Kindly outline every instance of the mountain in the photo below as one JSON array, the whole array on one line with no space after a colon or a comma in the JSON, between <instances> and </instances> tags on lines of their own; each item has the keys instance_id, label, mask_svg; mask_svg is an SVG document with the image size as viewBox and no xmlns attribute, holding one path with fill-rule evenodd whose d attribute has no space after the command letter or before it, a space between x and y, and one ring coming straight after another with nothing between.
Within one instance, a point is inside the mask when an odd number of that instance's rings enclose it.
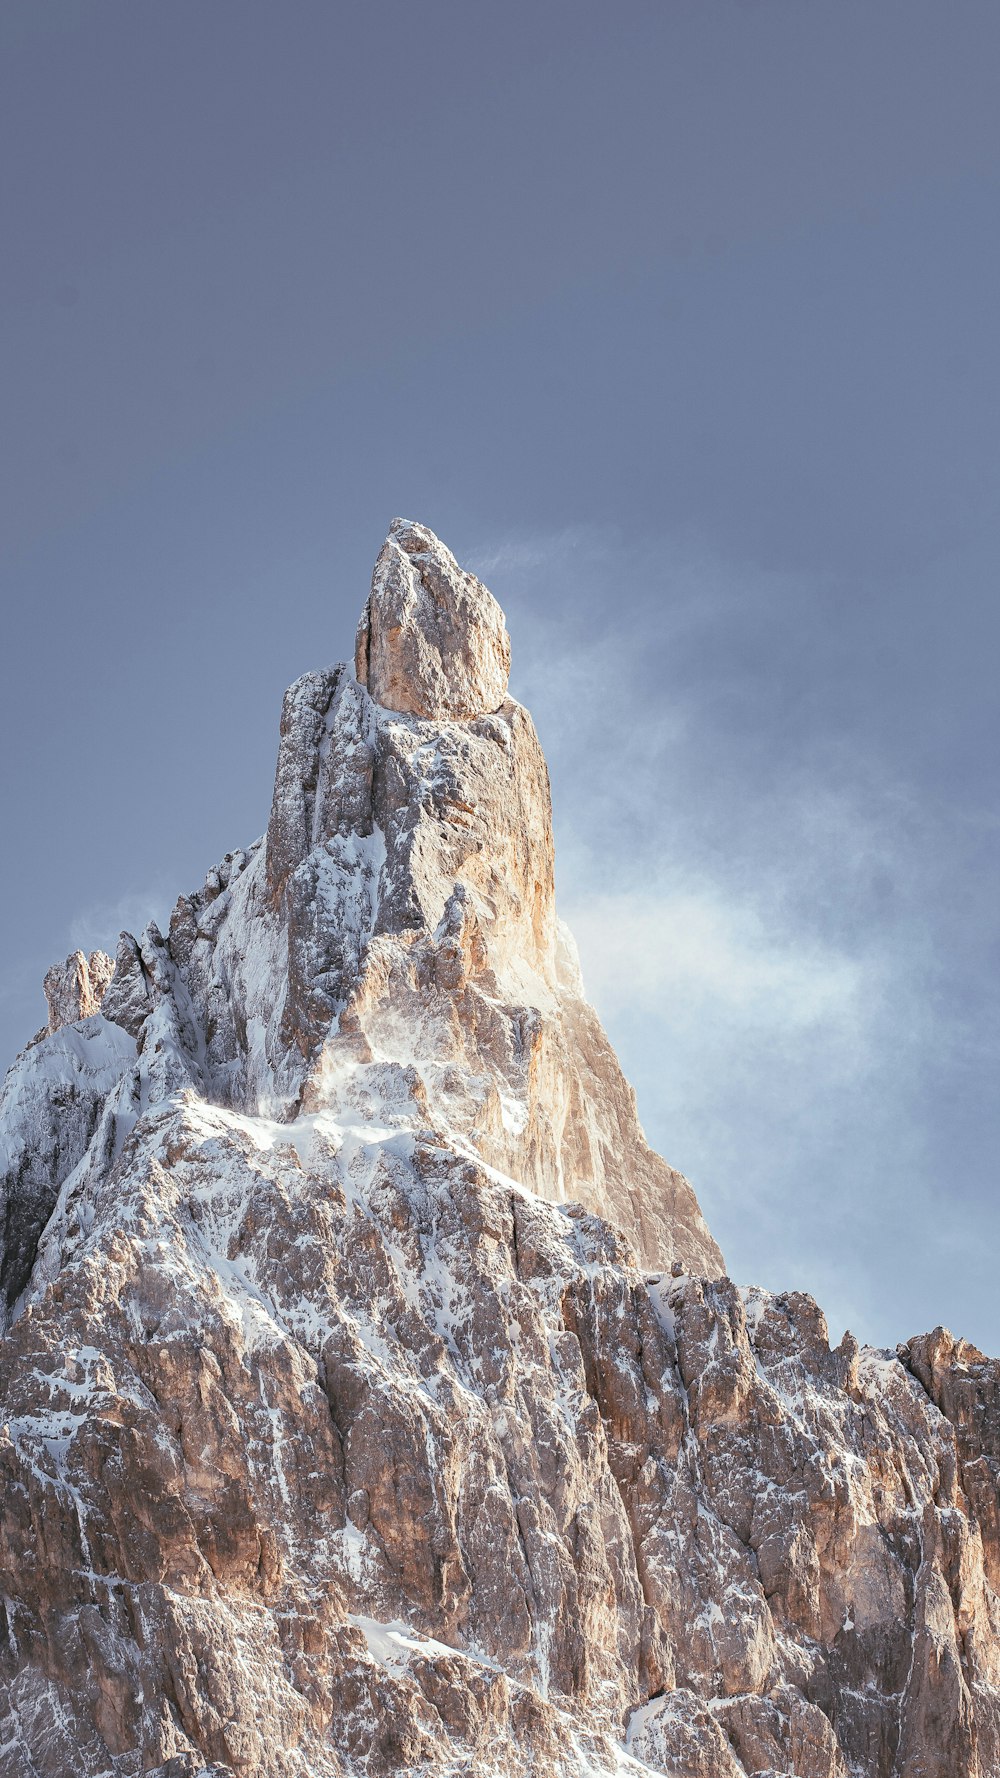
<instances>
[{"instance_id":1,"label":"mountain","mask_svg":"<svg viewBox=\"0 0 1000 1778\"><path fill-rule=\"evenodd\" d=\"M824 1316L808 1296L735 1287L686 1181L646 1146L632 1094L582 987L571 936L555 917L549 779L529 714L507 695L509 644L501 608L426 528L397 519L379 555L356 639L355 663L305 675L285 695L268 832L178 899L167 933L122 934L116 959L76 954L46 976L49 1022L11 1067L0 1098L0 1674L0 1778L373 1778L392 1773L552 1778L653 1773L676 1778L995 1778L1000 1771L1000 1365L940 1328L890 1352L829 1343Z\"/></svg>"}]
</instances>

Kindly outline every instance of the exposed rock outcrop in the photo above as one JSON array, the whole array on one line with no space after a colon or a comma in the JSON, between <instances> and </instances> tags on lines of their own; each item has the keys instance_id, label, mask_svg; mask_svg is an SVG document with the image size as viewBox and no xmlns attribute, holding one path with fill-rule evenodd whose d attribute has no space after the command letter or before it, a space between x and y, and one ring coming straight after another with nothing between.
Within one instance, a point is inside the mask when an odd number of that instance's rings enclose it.
<instances>
[{"instance_id":1,"label":"exposed rock outcrop","mask_svg":"<svg viewBox=\"0 0 1000 1778\"><path fill-rule=\"evenodd\" d=\"M63 964L52 965L44 979L44 989L49 1013L47 1029L49 1035L68 1025L98 1013L115 967L109 956L97 949L87 957L79 950L69 955Z\"/></svg>"},{"instance_id":2,"label":"exposed rock outcrop","mask_svg":"<svg viewBox=\"0 0 1000 1778\"><path fill-rule=\"evenodd\" d=\"M429 529L398 518L393 522L375 568L371 591L358 627L355 660L358 683L367 687L374 701L388 709L431 719L470 719L497 711L507 695L511 651L503 613L493 596L474 576L460 569L453 556Z\"/></svg>"},{"instance_id":3,"label":"exposed rock outcrop","mask_svg":"<svg viewBox=\"0 0 1000 1778\"><path fill-rule=\"evenodd\" d=\"M548 777L529 716L506 694L507 644L499 607L426 530L397 520L379 560L361 632L358 681L341 666L306 676L285 696L272 810L264 842L229 855L174 911L168 934L123 935L101 1016L83 1016L24 1052L0 1100L12 1322L0 1344L0 1778L351 1778L403 1772L547 1778L652 1772L667 1778L993 1778L1000 1769L1000 1606L997 1596L998 1365L940 1330L889 1354L831 1342L810 1298L739 1289L728 1280L688 1183L651 1152L554 910Z\"/></svg>"}]
</instances>

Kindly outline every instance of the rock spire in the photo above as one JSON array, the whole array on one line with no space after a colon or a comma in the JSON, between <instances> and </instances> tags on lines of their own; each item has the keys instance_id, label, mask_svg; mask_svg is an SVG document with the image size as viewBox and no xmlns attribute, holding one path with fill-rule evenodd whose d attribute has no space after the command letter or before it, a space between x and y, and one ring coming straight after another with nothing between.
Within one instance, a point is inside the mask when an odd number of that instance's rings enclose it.
<instances>
[{"instance_id":1,"label":"rock spire","mask_svg":"<svg viewBox=\"0 0 1000 1778\"><path fill-rule=\"evenodd\" d=\"M403 519L394 519L376 562L370 595L359 622L355 654L357 679L383 708L431 719L472 719L498 710L506 698L510 664L510 645L503 612L490 592L471 574L462 570L446 547L427 528Z\"/></svg>"},{"instance_id":2,"label":"rock spire","mask_svg":"<svg viewBox=\"0 0 1000 1778\"><path fill-rule=\"evenodd\" d=\"M64 1026L98 1013L115 967L109 956L101 950L94 950L88 958L79 950L69 955L64 963L53 965L46 974L43 985L48 1008L48 1034L53 1034Z\"/></svg>"}]
</instances>

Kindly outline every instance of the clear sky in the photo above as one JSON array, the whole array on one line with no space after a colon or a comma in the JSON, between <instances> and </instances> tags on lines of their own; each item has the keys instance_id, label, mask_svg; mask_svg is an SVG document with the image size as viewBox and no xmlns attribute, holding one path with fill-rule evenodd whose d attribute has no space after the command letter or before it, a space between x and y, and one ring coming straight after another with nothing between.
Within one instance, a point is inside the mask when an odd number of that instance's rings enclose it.
<instances>
[{"instance_id":1,"label":"clear sky","mask_svg":"<svg viewBox=\"0 0 1000 1778\"><path fill-rule=\"evenodd\" d=\"M650 1138L691 1177L736 1278L816 1293L833 1325L886 1344L941 1321L1000 1352L998 1141L998 764L1000 9L994 0L617 0L407 0L338 6L333 0L7 0L0 14L0 447L2 815L0 1038L8 1059L43 1020L41 977L50 961L156 916L267 820L281 691L299 672L348 655L374 555L395 512L427 522L488 581L509 612L516 692L532 706L553 770L561 902L579 936L586 980L633 1079Z\"/></svg>"}]
</instances>

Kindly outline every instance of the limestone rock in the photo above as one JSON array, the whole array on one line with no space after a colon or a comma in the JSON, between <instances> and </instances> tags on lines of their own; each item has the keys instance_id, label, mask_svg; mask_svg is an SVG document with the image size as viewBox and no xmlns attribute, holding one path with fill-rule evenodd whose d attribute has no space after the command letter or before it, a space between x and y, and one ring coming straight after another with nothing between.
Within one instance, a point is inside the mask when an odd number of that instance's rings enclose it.
<instances>
[{"instance_id":1,"label":"limestone rock","mask_svg":"<svg viewBox=\"0 0 1000 1778\"><path fill-rule=\"evenodd\" d=\"M355 659L358 682L366 686L375 702L387 709L432 719L450 718L469 719L498 710L506 695L510 665L510 646L502 610L487 589L472 575L462 570L442 543L423 526L396 518L375 566L371 591L358 628Z\"/></svg>"},{"instance_id":2,"label":"limestone rock","mask_svg":"<svg viewBox=\"0 0 1000 1778\"><path fill-rule=\"evenodd\" d=\"M955 1429L962 1488L982 1536L985 1568L992 1587L1000 1593L1000 1360L987 1358L970 1342L954 1338L946 1328L938 1327L930 1334L915 1338L899 1349L899 1355Z\"/></svg>"},{"instance_id":3,"label":"limestone rock","mask_svg":"<svg viewBox=\"0 0 1000 1778\"><path fill-rule=\"evenodd\" d=\"M112 960L102 951L96 950L87 957L79 950L69 955L63 964L52 965L44 979L44 990L48 1007L48 1032L50 1036L63 1027L93 1015L100 1010L103 998L113 972Z\"/></svg>"},{"instance_id":4,"label":"limestone rock","mask_svg":"<svg viewBox=\"0 0 1000 1778\"><path fill-rule=\"evenodd\" d=\"M152 964L128 934L122 940L104 1013L138 1038L156 998L175 1035L160 1048L200 1091L243 1112L286 1115L351 1098L396 1104L396 1115L467 1141L475 1154L544 1196L613 1214L651 1267L672 1261L717 1274L723 1265L688 1182L648 1149L631 1092L596 1016L583 997L571 939L555 915L549 776L529 714L506 694L506 643L498 707L483 713L433 718L384 707L341 666L305 675L285 694L270 818L264 844L228 856L195 894L178 899L165 952L153 947L163 986L154 992ZM440 611L428 592L409 614L419 646L412 688L431 655L466 685L484 634L505 633L500 608L429 532L397 521L381 554L413 550L408 573L420 572L448 595L454 648L443 650ZM469 625L461 648L457 625L464 612Z\"/></svg>"},{"instance_id":5,"label":"limestone rock","mask_svg":"<svg viewBox=\"0 0 1000 1778\"><path fill-rule=\"evenodd\" d=\"M992 1778L1000 1769L1000 1366L941 1328L889 1353L831 1340L810 1297L739 1288L727 1278L690 1186L644 1144L633 1097L581 985L570 938L555 917L548 776L529 715L485 674L490 613L430 532L395 526L389 544L409 563L398 638L368 610L388 678L376 696L340 666L304 677L286 696L266 838L231 852L175 907L168 934L123 935L101 1012L65 1023L18 1057L0 1094L0 1778L433 1778L589 1778L645 1772L679 1778ZM393 708L382 695L404 661L414 697ZM431 713L447 670L462 707ZM468 635L444 646L463 604Z\"/></svg>"}]
</instances>

